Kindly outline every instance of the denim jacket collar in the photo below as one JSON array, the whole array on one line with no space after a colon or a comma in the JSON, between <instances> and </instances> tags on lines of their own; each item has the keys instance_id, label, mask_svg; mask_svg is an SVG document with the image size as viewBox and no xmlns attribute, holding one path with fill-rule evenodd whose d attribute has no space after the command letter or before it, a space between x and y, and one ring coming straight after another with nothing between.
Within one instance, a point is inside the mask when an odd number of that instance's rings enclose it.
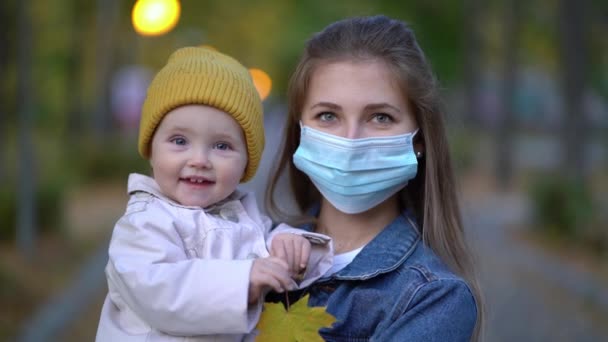
<instances>
[{"instance_id":1,"label":"denim jacket collar","mask_svg":"<svg viewBox=\"0 0 608 342\"><path fill-rule=\"evenodd\" d=\"M406 209L377 235L373 240L369 242L353 260L350 264L327 279L350 280L365 280L393 270L400 266L411 254L421 239L416 222L411 213ZM312 215L319 216L320 205L315 205L307 212ZM312 224L307 224L300 228L310 231L314 229Z\"/></svg>"},{"instance_id":2,"label":"denim jacket collar","mask_svg":"<svg viewBox=\"0 0 608 342\"><path fill-rule=\"evenodd\" d=\"M350 264L340 271L335 274L332 278L342 280L365 280L393 270L400 266L410 255L414 250L420 240L420 236L412 219L407 211L405 211L386 227L371 241L366 245Z\"/></svg>"}]
</instances>

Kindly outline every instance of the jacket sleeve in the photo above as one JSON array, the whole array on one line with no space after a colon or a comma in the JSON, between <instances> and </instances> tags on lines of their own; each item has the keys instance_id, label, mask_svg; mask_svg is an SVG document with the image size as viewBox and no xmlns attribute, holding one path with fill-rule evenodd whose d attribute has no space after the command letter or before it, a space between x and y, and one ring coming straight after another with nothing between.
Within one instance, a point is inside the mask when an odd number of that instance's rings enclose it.
<instances>
[{"instance_id":1,"label":"jacket sleeve","mask_svg":"<svg viewBox=\"0 0 608 342\"><path fill-rule=\"evenodd\" d=\"M270 251L272 240L277 234L288 233L304 236L303 237L310 241L311 245L311 251L306 271L302 280L298 285L298 288L304 288L310 285L315 281L323 276L331 267L333 263L333 245L330 237L326 235L315 233L300 229L294 228L286 224L280 224L271 231L267 239L267 247Z\"/></svg>"},{"instance_id":2,"label":"jacket sleeve","mask_svg":"<svg viewBox=\"0 0 608 342\"><path fill-rule=\"evenodd\" d=\"M308 286L321 277L331 268L333 261L333 245L330 237L325 235L306 231L307 230L297 229L285 224L280 224L273 229L271 220L259 211L255 198L250 192L241 196L241 202L250 217L264 229L264 233L267 249L270 250L272 240L277 234L284 233L290 233L300 235L308 239L311 243L311 253L306 272L302 281L297 285L300 289Z\"/></svg>"},{"instance_id":3,"label":"jacket sleeve","mask_svg":"<svg viewBox=\"0 0 608 342\"><path fill-rule=\"evenodd\" d=\"M175 220L161 215L148 215L144 211L124 216L119 221L114 230L109 250L109 260L106 271L111 296L115 295L143 320L153 328L171 335L186 336L209 334L246 333L253 329L262 308L247 305L247 301L251 260L224 260L188 259L177 230Z\"/></svg>"},{"instance_id":4,"label":"jacket sleeve","mask_svg":"<svg viewBox=\"0 0 608 342\"><path fill-rule=\"evenodd\" d=\"M402 303L405 309L402 314L385 327L378 327L371 341L448 341L461 342L470 341L474 330L477 318L477 311L474 298L467 285L462 280L450 279L444 279L422 284L415 291L408 303Z\"/></svg>"}]
</instances>

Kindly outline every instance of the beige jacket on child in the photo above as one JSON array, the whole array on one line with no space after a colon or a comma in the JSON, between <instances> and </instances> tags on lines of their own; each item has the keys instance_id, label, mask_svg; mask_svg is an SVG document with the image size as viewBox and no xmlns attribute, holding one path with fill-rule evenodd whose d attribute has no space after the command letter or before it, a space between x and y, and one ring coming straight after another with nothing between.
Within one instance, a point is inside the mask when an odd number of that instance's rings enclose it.
<instances>
[{"instance_id":1,"label":"beige jacket on child","mask_svg":"<svg viewBox=\"0 0 608 342\"><path fill-rule=\"evenodd\" d=\"M332 247L328 236L307 232L281 224L270 233L271 221L259 212L253 195L236 192L217 205L204 209L179 205L162 195L155 181L145 175L133 174L129 177L128 191L130 196L125 215L115 225L109 249L109 259L106 270L109 291L103 306L96 340L100 342L111 341L233 341L253 340L255 333L254 329L262 309L262 299L255 305L248 305L249 274L254 258L269 256L268 249L273 235L280 232L292 232L307 237L313 245L307 273L298 287L306 287L325 273L332 265Z\"/></svg>"}]
</instances>

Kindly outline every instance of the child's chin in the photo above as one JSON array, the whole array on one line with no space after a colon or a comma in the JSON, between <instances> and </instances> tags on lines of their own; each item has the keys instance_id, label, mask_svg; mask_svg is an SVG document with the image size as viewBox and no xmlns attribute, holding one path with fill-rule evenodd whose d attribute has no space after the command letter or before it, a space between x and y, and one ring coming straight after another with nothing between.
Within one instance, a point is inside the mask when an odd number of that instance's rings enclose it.
<instances>
[{"instance_id":1,"label":"child's chin","mask_svg":"<svg viewBox=\"0 0 608 342\"><path fill-rule=\"evenodd\" d=\"M209 206L210 205L209 203L199 202L197 203L190 204L190 206L198 207L203 208L205 208Z\"/></svg>"},{"instance_id":2,"label":"child's chin","mask_svg":"<svg viewBox=\"0 0 608 342\"><path fill-rule=\"evenodd\" d=\"M199 200L187 199L183 199L180 203L185 206L201 207L204 208L210 205L211 204L207 202L209 201Z\"/></svg>"}]
</instances>

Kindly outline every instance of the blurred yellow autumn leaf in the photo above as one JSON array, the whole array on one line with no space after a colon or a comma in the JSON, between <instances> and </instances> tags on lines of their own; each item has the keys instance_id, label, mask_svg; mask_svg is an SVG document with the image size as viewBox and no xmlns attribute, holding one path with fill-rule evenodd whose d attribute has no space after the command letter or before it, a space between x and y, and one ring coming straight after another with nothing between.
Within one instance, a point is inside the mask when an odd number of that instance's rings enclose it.
<instances>
[{"instance_id":1,"label":"blurred yellow autumn leaf","mask_svg":"<svg viewBox=\"0 0 608 342\"><path fill-rule=\"evenodd\" d=\"M297 302L289 307L287 312L282 303L266 303L257 327L259 334L256 338L256 341L263 342L324 342L318 332L319 328L331 326L336 321L335 317L325 311L325 307L308 307L308 301L309 297L307 294Z\"/></svg>"}]
</instances>

